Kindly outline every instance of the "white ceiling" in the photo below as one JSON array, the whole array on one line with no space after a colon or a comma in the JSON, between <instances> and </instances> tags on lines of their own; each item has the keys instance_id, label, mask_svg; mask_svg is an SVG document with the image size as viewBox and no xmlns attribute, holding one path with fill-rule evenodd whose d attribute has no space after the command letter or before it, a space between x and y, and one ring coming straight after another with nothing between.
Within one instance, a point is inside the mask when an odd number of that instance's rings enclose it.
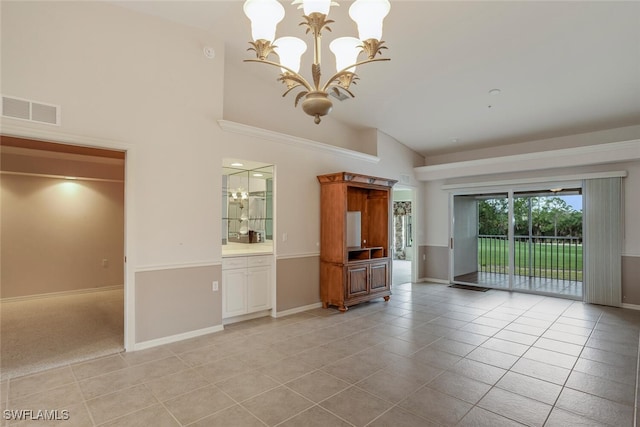
<instances>
[{"instance_id":1,"label":"white ceiling","mask_svg":"<svg viewBox=\"0 0 640 427\"><path fill-rule=\"evenodd\" d=\"M441 1L392 1L392 9L384 24L384 39L389 48L382 53L392 61L358 67L360 79L353 89L356 97L335 105L332 115L353 126L376 128L424 155L506 144L640 124L640 2L540 1ZM246 50L250 36L249 22L242 12L242 0L227 1L150 1L117 3L126 7L205 29L224 39L227 61L241 61L254 55ZM323 48L335 37L356 34L355 25L347 16L349 2L340 2L341 6L331 10L332 32L323 32ZM278 28L277 36L294 35L311 42L299 25L301 13L284 1L287 16ZM264 80L282 93L282 88L275 78ZM323 52L327 67L334 67L333 57ZM501 89L498 96L489 95L490 89ZM303 62L302 73L311 68ZM261 67L248 62L247 67Z\"/></svg>"}]
</instances>

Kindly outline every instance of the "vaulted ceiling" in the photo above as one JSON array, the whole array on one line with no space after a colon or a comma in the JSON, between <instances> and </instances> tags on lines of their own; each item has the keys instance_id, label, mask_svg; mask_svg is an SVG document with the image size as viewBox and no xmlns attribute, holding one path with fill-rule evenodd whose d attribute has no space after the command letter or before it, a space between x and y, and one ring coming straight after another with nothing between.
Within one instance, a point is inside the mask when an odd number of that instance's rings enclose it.
<instances>
[{"instance_id":1,"label":"vaulted ceiling","mask_svg":"<svg viewBox=\"0 0 640 427\"><path fill-rule=\"evenodd\" d=\"M430 155L527 141L640 124L640 2L532 1L392 1L391 12L385 21L383 38L389 48L382 53L392 61L358 67L360 79L354 89L356 98L335 103L333 116L351 126L376 128L424 155ZM241 61L252 56L246 50L250 36L249 21L242 13L242 0L229 1L150 1L117 3L126 7L208 30L224 40L227 61ZM331 8L330 18L334 19L333 32L323 33L323 49L335 36L356 35L355 25L347 16L349 2L340 2L340 6ZM287 14L276 35L295 35L310 43L299 24L301 12L283 1ZM327 68L335 65L329 50L322 53ZM265 83L281 89L273 74L265 78ZM489 94L494 89L499 89L499 95ZM310 67L303 61L302 72Z\"/></svg>"}]
</instances>

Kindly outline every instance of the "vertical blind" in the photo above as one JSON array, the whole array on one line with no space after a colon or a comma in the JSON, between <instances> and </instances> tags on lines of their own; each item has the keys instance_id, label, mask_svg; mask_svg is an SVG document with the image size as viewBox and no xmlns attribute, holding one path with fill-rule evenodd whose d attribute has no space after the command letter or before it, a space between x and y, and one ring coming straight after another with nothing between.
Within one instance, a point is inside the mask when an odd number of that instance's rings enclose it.
<instances>
[{"instance_id":1,"label":"vertical blind","mask_svg":"<svg viewBox=\"0 0 640 427\"><path fill-rule=\"evenodd\" d=\"M587 179L584 186L585 194L585 239L584 246L585 284L585 292L584 301L588 303L615 306L621 306L621 256L622 238L621 201L622 183L620 177L609 178Z\"/></svg>"}]
</instances>

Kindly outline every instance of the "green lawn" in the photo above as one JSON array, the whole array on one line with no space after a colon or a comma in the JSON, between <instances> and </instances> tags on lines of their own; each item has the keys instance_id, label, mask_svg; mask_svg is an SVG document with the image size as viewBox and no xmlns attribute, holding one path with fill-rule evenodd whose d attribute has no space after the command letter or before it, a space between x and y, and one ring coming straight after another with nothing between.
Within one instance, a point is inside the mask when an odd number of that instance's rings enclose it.
<instances>
[{"instance_id":1,"label":"green lawn","mask_svg":"<svg viewBox=\"0 0 640 427\"><path fill-rule=\"evenodd\" d=\"M552 243L537 243L530 245L526 242L515 241L515 275L529 275L529 263L532 268L531 275L537 277L546 277L582 281L582 244L565 245ZM499 239L478 238L479 263L481 271L508 273L508 241Z\"/></svg>"}]
</instances>

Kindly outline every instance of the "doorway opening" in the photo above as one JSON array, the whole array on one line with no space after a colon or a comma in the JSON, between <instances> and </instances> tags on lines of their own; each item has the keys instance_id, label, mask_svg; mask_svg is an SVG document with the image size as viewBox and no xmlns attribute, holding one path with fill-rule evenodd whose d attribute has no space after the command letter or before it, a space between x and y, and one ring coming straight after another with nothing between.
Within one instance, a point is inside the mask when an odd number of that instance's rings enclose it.
<instances>
[{"instance_id":1,"label":"doorway opening","mask_svg":"<svg viewBox=\"0 0 640 427\"><path fill-rule=\"evenodd\" d=\"M398 285L406 283L411 283L413 280L413 262L415 258L414 232L413 193L413 189L404 189L400 188L393 190L393 204L392 208L393 212L392 233L393 248L392 285Z\"/></svg>"},{"instance_id":2,"label":"doorway opening","mask_svg":"<svg viewBox=\"0 0 640 427\"><path fill-rule=\"evenodd\" d=\"M471 284L484 287L554 295L583 300L583 260L582 241L583 237L582 190L580 186L566 189L561 189L496 192L471 195L457 195L453 197L453 261L452 282L462 284Z\"/></svg>"},{"instance_id":3,"label":"doorway opening","mask_svg":"<svg viewBox=\"0 0 640 427\"><path fill-rule=\"evenodd\" d=\"M125 152L2 136L1 144L2 158L2 279L1 359L2 379L17 377L50 368L124 351L124 188Z\"/></svg>"}]
</instances>

